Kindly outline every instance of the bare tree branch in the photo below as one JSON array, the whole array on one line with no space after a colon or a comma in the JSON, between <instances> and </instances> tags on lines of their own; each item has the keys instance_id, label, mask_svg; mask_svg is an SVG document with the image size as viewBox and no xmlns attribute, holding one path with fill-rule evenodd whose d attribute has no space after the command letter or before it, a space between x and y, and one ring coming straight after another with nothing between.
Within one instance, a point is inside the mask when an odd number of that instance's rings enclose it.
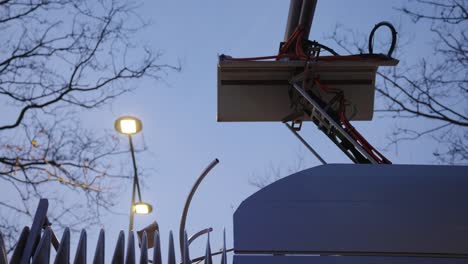
<instances>
[{"instance_id":1,"label":"bare tree branch","mask_svg":"<svg viewBox=\"0 0 468 264\"><path fill-rule=\"evenodd\" d=\"M425 136L433 139L438 145L438 150L434 152L434 157L442 163L459 164L466 164L468 155L466 143L468 120L468 42L467 33L468 29L466 25L468 19L467 10L468 2L455 0L445 1L417 0L397 10L411 17L413 22L428 21L428 33L432 33L434 38L433 45L434 54L429 54L424 58L410 66L399 66L392 69L383 69L377 73L381 78L375 89L383 100L385 105L378 106L376 112L388 114L392 117L405 118L421 118L432 121L435 125L431 128L427 129L398 128L391 137L391 145L395 145L402 141L413 140L418 140ZM347 32L338 27L329 38L348 53L352 53L351 48L362 52L364 45L364 41L346 37ZM406 46L400 43L399 48L400 53Z\"/></svg>"},{"instance_id":2,"label":"bare tree branch","mask_svg":"<svg viewBox=\"0 0 468 264\"><path fill-rule=\"evenodd\" d=\"M127 152L120 147L118 138L110 134L86 130L80 125L78 109L95 109L132 90L136 81L143 78L159 81L169 71L180 70L177 66L157 63L161 55L142 46L133 39L136 33L143 29L145 24L135 11L136 3L124 0L104 0L100 1L82 0L0 0L0 32L9 38L0 38L0 99L4 108L17 115L5 116L0 125L0 180L12 193L0 199L0 231L6 236L10 247L15 243L19 223L9 216L30 218L39 198L46 197L57 205L49 217L58 227L65 223L76 231L84 226L98 223L102 212L111 210L115 197L122 185L122 181L130 178L118 161L119 155Z\"/></svg>"}]
</instances>

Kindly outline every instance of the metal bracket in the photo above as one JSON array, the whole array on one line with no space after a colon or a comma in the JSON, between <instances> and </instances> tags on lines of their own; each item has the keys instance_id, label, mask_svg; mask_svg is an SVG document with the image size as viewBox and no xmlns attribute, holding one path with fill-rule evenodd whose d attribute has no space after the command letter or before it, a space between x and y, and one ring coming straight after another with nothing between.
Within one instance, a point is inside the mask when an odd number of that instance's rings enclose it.
<instances>
[{"instance_id":1,"label":"metal bracket","mask_svg":"<svg viewBox=\"0 0 468 264\"><path fill-rule=\"evenodd\" d=\"M290 82L293 88L309 103L307 106L311 114L311 118L321 131L327 135L354 163L368 163L377 164L378 162L368 153L364 149L335 119L330 116L329 112L332 111L329 104L320 103L312 98L308 91L296 83L304 78L300 75L292 78ZM321 106L325 104L325 108Z\"/></svg>"}]
</instances>

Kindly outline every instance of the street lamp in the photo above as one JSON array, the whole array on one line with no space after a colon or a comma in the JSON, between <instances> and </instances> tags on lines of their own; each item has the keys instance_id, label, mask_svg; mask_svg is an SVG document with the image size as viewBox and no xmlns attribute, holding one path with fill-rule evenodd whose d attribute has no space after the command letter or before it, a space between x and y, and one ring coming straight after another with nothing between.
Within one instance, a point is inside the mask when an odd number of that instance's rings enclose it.
<instances>
[{"instance_id":1,"label":"street lamp","mask_svg":"<svg viewBox=\"0 0 468 264\"><path fill-rule=\"evenodd\" d=\"M130 214L129 229L129 233L133 230L134 214L148 214L152 211L152 207L149 203L142 202L140 187L138 177L136 162L133 144L132 135L137 133L142 130L142 122L137 118L130 116L122 116L115 121L115 128L118 132L123 134L128 135L129 142L133 165L134 172L132 194L131 201ZM135 194L136 190L138 193L139 202L135 204Z\"/></svg>"},{"instance_id":2,"label":"street lamp","mask_svg":"<svg viewBox=\"0 0 468 264\"><path fill-rule=\"evenodd\" d=\"M152 206L150 204L143 202L139 202L134 204L134 210L136 214L148 214L152 212Z\"/></svg>"},{"instance_id":3,"label":"street lamp","mask_svg":"<svg viewBox=\"0 0 468 264\"><path fill-rule=\"evenodd\" d=\"M115 129L120 133L125 134L130 136L139 132L142 130L142 122L138 119L134 117L130 116L122 116L115 121Z\"/></svg>"}]
</instances>

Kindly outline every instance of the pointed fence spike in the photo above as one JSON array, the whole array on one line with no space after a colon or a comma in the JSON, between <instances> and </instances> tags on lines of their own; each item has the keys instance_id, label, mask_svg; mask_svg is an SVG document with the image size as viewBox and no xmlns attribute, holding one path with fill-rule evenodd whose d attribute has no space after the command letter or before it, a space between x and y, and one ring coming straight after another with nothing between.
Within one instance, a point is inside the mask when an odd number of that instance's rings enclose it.
<instances>
[{"instance_id":1,"label":"pointed fence spike","mask_svg":"<svg viewBox=\"0 0 468 264\"><path fill-rule=\"evenodd\" d=\"M13 264L20 263L23 252L28 238L29 232L30 230L28 226L25 226L22 231L19 239L10 260L10 264Z\"/></svg>"},{"instance_id":2,"label":"pointed fence spike","mask_svg":"<svg viewBox=\"0 0 468 264\"><path fill-rule=\"evenodd\" d=\"M51 239L52 245L56 252L57 252L60 244L56 235L52 228L51 229ZM49 226L53 225L49 222L47 215L45 218L44 226Z\"/></svg>"},{"instance_id":3,"label":"pointed fence spike","mask_svg":"<svg viewBox=\"0 0 468 264\"><path fill-rule=\"evenodd\" d=\"M176 264L176 260L175 253L174 245L173 234L171 230L169 236L169 241L168 258L168 264Z\"/></svg>"},{"instance_id":4,"label":"pointed fence spike","mask_svg":"<svg viewBox=\"0 0 468 264\"><path fill-rule=\"evenodd\" d=\"M99 235L98 241L96 247L95 256L94 254L93 264L104 264L105 258L105 234L103 229L101 229Z\"/></svg>"},{"instance_id":5,"label":"pointed fence spike","mask_svg":"<svg viewBox=\"0 0 468 264\"><path fill-rule=\"evenodd\" d=\"M47 227L44 231L43 235L37 247L31 263L34 264L49 264L50 258L51 237L51 231L50 227Z\"/></svg>"},{"instance_id":6,"label":"pointed fence spike","mask_svg":"<svg viewBox=\"0 0 468 264\"><path fill-rule=\"evenodd\" d=\"M211 252L210 239L210 235L208 232L207 239L207 243L206 248L205 259L204 263L207 264L211 264L213 263L212 258Z\"/></svg>"},{"instance_id":7,"label":"pointed fence spike","mask_svg":"<svg viewBox=\"0 0 468 264\"><path fill-rule=\"evenodd\" d=\"M227 260L226 243L226 233L224 228L223 231L223 246L222 251L221 264L227 264Z\"/></svg>"},{"instance_id":8,"label":"pointed fence spike","mask_svg":"<svg viewBox=\"0 0 468 264\"><path fill-rule=\"evenodd\" d=\"M7 254L4 241L3 239L3 235L0 231L0 264L6 264L8 263Z\"/></svg>"},{"instance_id":9,"label":"pointed fence spike","mask_svg":"<svg viewBox=\"0 0 468 264\"><path fill-rule=\"evenodd\" d=\"M40 199L34 218L33 223L32 223L24 249L21 255L21 263L29 263L32 256L34 254L37 243L39 241L41 233L46 217L49 204L47 199Z\"/></svg>"},{"instance_id":10,"label":"pointed fence spike","mask_svg":"<svg viewBox=\"0 0 468 264\"><path fill-rule=\"evenodd\" d=\"M74 264L86 264L87 258L87 235L86 230L83 229L81 232L79 241L76 252L74 260Z\"/></svg>"},{"instance_id":11,"label":"pointed fence spike","mask_svg":"<svg viewBox=\"0 0 468 264\"><path fill-rule=\"evenodd\" d=\"M117 241L113 256L111 264L123 264L125 260L125 241L124 232L122 231L120 231Z\"/></svg>"},{"instance_id":12,"label":"pointed fence spike","mask_svg":"<svg viewBox=\"0 0 468 264\"><path fill-rule=\"evenodd\" d=\"M154 235L153 252L153 264L162 264L161 247L159 232L157 230Z\"/></svg>"},{"instance_id":13,"label":"pointed fence spike","mask_svg":"<svg viewBox=\"0 0 468 264\"><path fill-rule=\"evenodd\" d=\"M140 254L140 264L148 264L148 242L147 235L146 231L144 231L141 239Z\"/></svg>"},{"instance_id":14,"label":"pointed fence spike","mask_svg":"<svg viewBox=\"0 0 468 264\"><path fill-rule=\"evenodd\" d=\"M191 262L189 251L189 246L187 233L188 232L184 231L184 249L182 259L183 257L183 264L190 264Z\"/></svg>"},{"instance_id":15,"label":"pointed fence spike","mask_svg":"<svg viewBox=\"0 0 468 264\"><path fill-rule=\"evenodd\" d=\"M125 264L135 264L135 250L134 239L134 235L133 231L128 233L130 234L129 235L127 247L127 252Z\"/></svg>"},{"instance_id":16,"label":"pointed fence spike","mask_svg":"<svg viewBox=\"0 0 468 264\"><path fill-rule=\"evenodd\" d=\"M54 264L70 263L70 230L67 226L65 229L60 242L59 245L55 259Z\"/></svg>"}]
</instances>

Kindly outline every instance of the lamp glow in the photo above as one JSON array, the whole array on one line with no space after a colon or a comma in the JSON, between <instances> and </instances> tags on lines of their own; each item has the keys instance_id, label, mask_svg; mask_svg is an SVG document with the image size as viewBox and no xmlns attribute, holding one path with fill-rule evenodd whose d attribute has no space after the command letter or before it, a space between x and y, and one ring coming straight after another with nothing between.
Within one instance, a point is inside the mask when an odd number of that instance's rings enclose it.
<instances>
[{"instance_id":1,"label":"lamp glow","mask_svg":"<svg viewBox=\"0 0 468 264\"><path fill-rule=\"evenodd\" d=\"M152 206L150 204L142 202L139 202L134 204L134 209L136 214L148 214L152 212Z\"/></svg>"},{"instance_id":2,"label":"lamp glow","mask_svg":"<svg viewBox=\"0 0 468 264\"><path fill-rule=\"evenodd\" d=\"M137 133L142 130L142 124L140 120L134 117L130 116L125 116L118 118L115 122L115 128L118 132L123 134L132 135Z\"/></svg>"},{"instance_id":3,"label":"lamp glow","mask_svg":"<svg viewBox=\"0 0 468 264\"><path fill-rule=\"evenodd\" d=\"M125 119L121 120L120 121L120 125L122 132L122 133L127 134L132 134L136 133L137 129L136 128L136 124L135 120Z\"/></svg>"}]
</instances>

